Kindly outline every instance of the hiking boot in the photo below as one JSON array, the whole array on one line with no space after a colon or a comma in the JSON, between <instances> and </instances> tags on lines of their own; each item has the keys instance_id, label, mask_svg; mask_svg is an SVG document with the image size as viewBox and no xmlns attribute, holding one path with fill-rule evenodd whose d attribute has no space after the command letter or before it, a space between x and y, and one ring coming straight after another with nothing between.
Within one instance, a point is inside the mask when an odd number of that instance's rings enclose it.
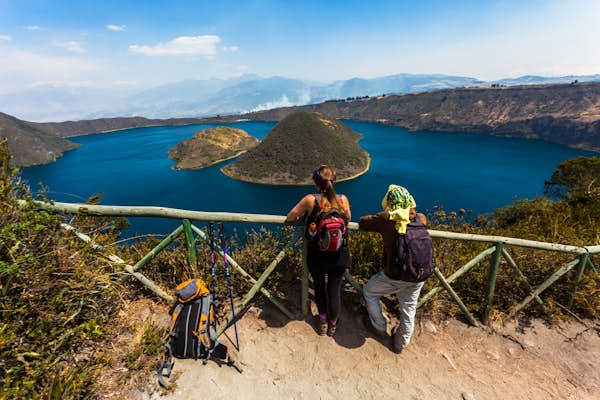
<instances>
[{"instance_id":1,"label":"hiking boot","mask_svg":"<svg viewBox=\"0 0 600 400\"><path fill-rule=\"evenodd\" d=\"M397 333L397 331L392 334L392 344L391 348L394 353L399 354L401 353L406 346L402 345L399 343L398 342L398 338L396 337Z\"/></svg>"},{"instance_id":2,"label":"hiking boot","mask_svg":"<svg viewBox=\"0 0 600 400\"><path fill-rule=\"evenodd\" d=\"M334 324L329 323L328 325L327 332L326 332L328 337L329 335L330 337L334 336L337 328L337 324L338 323Z\"/></svg>"},{"instance_id":3,"label":"hiking boot","mask_svg":"<svg viewBox=\"0 0 600 400\"><path fill-rule=\"evenodd\" d=\"M323 336L327 334L328 330L328 326L327 322L323 321L320 321L317 316L316 321L316 330L318 334L318 335Z\"/></svg>"},{"instance_id":4,"label":"hiking boot","mask_svg":"<svg viewBox=\"0 0 600 400\"><path fill-rule=\"evenodd\" d=\"M363 323L370 333L374 335L377 338L381 340L387 340L388 338L388 333L384 331L380 331L373 326L368 315L365 315L363 319Z\"/></svg>"}]
</instances>

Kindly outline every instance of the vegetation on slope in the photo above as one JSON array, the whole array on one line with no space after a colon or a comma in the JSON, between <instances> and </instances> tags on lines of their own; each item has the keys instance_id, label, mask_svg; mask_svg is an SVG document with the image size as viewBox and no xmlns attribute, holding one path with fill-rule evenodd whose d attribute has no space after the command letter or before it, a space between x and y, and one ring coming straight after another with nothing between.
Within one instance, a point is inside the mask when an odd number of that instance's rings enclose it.
<instances>
[{"instance_id":1,"label":"vegetation on slope","mask_svg":"<svg viewBox=\"0 0 600 400\"><path fill-rule=\"evenodd\" d=\"M237 156L243 152L255 146L259 143L258 139L250 135L246 132L240 129L228 127L216 127L197 132L191 139L180 142L169 150L169 157L177 162L174 169L200 169Z\"/></svg>"},{"instance_id":2,"label":"vegetation on slope","mask_svg":"<svg viewBox=\"0 0 600 400\"><path fill-rule=\"evenodd\" d=\"M363 173L368 169L369 161L368 154L358 145L361 135L355 132L341 122L319 113L298 112L288 116L273 128L260 144L239 157L236 161L221 170L231 177L250 182L268 184L312 184L311 178L314 168L320 163L327 163L336 169L338 180L348 179Z\"/></svg>"},{"instance_id":3,"label":"vegetation on slope","mask_svg":"<svg viewBox=\"0 0 600 400\"><path fill-rule=\"evenodd\" d=\"M63 152L77 148L78 145L60 137L39 127L32 123L26 122L0 112L0 138L7 138L8 142L8 147L13 157L10 163L15 166L29 166L33 165L44 164L55 161L58 157L62 156Z\"/></svg>"},{"instance_id":4,"label":"vegetation on slope","mask_svg":"<svg viewBox=\"0 0 600 400\"><path fill-rule=\"evenodd\" d=\"M17 199L31 200L31 195L17 172L9 167L5 141L0 148L0 351L1 398L9 399L73 399L106 397L127 398L132 396L131 390L146 385L148 377L152 378L161 348L160 335L166 324L151 318L154 314L166 312L166 306L135 280L123 273L122 266L111 262L70 233L61 229L62 217L18 205ZM556 200L541 198L520 201L472 222L465 221L461 215L440 209L430 217L432 228L470 233L492 234L577 245L598 245L600 220L600 159L593 157L562 162L546 184L549 193L558 194ZM285 227L279 232L266 229L228 238L228 253L254 277L258 277L282 248L288 255L267 282L267 288L294 311L299 311L300 246L291 244L291 227ZM575 272L566 275L541 295L547 307L543 310L532 303L522 315L538 315L551 320L559 318L600 318L600 276L588 270L584 275L571 308L567 308L569 294L572 290ZM163 288L172 288L184 279L200 276L210 283L210 255L207 246L198 245L198 265L189 265L186 260L184 238L154 257L141 271ZM161 240L153 237L133 243L117 245L115 241L125 222L119 219L78 215L69 217L69 224L93 236L94 240L133 265ZM541 251L515 250L508 249L533 286L538 285L573 256ZM352 275L362 283L381 266L381 243L378 235L359 233L350 238L353 257ZM447 276L487 246L483 244L439 239L434 241L437 266ZM488 262L484 263L452 285L469 309L476 314L483 312ZM503 317L508 309L528 294L521 282L504 263L498 277L493 318ZM443 294L427 304L426 312L433 316L461 314L455 305ZM233 273L233 292L240 296L249 289L249 283ZM364 312L357 295L345 291L343 298L360 312ZM222 272L217 281L219 299L228 298ZM437 283L435 279L429 279L424 292ZM600 256L591 257L595 266L600 265ZM395 308L395 301L390 298L385 304ZM216 270L225 271L219 259Z\"/></svg>"}]
</instances>

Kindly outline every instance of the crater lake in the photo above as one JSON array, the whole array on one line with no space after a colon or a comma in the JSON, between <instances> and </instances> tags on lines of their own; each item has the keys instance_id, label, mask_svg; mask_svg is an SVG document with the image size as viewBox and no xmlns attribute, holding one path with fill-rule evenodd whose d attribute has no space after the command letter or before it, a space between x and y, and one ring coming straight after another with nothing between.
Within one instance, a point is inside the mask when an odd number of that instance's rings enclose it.
<instances>
[{"instance_id":1,"label":"crater lake","mask_svg":"<svg viewBox=\"0 0 600 400\"><path fill-rule=\"evenodd\" d=\"M360 216L380 211L382 198L391 182L406 187L414 197L421 212L432 213L438 205L448 212L463 209L468 211L466 218L489 212L518 200L542 195L544 184L560 162L570 158L595 154L537 140L514 139L464 133L418 132L374 123L342 121L364 137L359 143L372 157L369 171L356 179L335 183L336 192L346 194L350 201L353 221L357 221ZM179 142L190 138L198 131L219 125L197 125L138 128L106 133L68 138L82 146L69 152L52 164L23 168L22 175L30 184L32 191L37 192L42 184L48 198L56 201L81 203L94 194L102 194L101 205L158 206L192 210L284 215L306 194L314 191L313 186L277 186L253 184L234 180L221 173L220 168L235 160L231 160L200 170L173 170L174 161L168 158L168 150ZM129 218L132 223L131 233L168 233L178 225L178 221L152 218ZM241 122L223 125L242 129L262 140L276 123L258 122Z\"/></svg>"}]
</instances>

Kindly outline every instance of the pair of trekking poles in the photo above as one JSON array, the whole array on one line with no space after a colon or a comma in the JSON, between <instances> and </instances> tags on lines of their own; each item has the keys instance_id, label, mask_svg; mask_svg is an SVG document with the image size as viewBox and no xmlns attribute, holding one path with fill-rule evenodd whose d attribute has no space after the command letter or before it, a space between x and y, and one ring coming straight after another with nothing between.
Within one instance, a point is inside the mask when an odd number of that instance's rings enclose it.
<instances>
[{"instance_id":1,"label":"pair of trekking poles","mask_svg":"<svg viewBox=\"0 0 600 400\"><path fill-rule=\"evenodd\" d=\"M236 348L239 352L239 342L236 317L232 291L231 276L230 277L229 265L226 247L224 228L223 223L219 221L218 225L220 242L223 255L224 264L228 288L230 302L232 315L232 320L234 327L236 343ZM214 223L210 222L208 225L208 231L210 252L211 264L211 291L215 304L219 304L216 301L217 297L216 290L216 280L215 257L215 236L213 227ZM215 332L217 328L216 318L214 318L213 321ZM218 312L215 308L215 314Z\"/></svg>"}]
</instances>

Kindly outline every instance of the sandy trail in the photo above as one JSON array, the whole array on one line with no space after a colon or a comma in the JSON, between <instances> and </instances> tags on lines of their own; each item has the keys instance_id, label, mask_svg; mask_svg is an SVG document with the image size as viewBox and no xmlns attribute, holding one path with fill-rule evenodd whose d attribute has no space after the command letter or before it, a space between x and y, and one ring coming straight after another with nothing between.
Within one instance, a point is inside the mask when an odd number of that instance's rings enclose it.
<instances>
[{"instance_id":1,"label":"sandy trail","mask_svg":"<svg viewBox=\"0 0 600 400\"><path fill-rule=\"evenodd\" d=\"M197 387L207 385L213 399L382 399L390 398L409 399L560 399L583 400L600 399L600 323L584 320L587 325L572 323L549 327L539 320L524 326L515 322L490 335L485 329L471 327L457 320L450 320L437 325L424 318L418 318L415 334L410 346L398 355L389 350L389 345L373 337L361 322L362 314L351 314L345 309L335 338L318 336L309 320L286 321L276 309L266 308L251 307L238 323L240 352L223 336L222 341L227 344L245 371L241 374L228 366L219 367L214 361L202 366L202 361L176 360L174 371L176 387L164 396L157 390L142 397L168 400L197 398L202 392ZM227 335L234 338L233 328L229 328Z\"/></svg>"}]
</instances>

